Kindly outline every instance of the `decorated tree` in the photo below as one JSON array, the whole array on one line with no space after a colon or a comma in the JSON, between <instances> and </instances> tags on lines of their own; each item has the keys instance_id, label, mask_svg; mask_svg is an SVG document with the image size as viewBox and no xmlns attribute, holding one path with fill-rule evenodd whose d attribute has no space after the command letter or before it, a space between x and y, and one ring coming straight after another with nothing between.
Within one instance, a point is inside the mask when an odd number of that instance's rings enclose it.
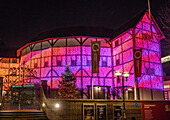
<instances>
[{"instance_id":1,"label":"decorated tree","mask_svg":"<svg viewBox=\"0 0 170 120\"><path fill-rule=\"evenodd\" d=\"M58 90L59 98L66 99L75 99L79 98L80 95L77 87L75 83L76 83L76 79L73 73L69 70L69 66L67 64L66 69L64 74L62 74L62 79L63 80L59 81L59 88Z\"/></svg>"}]
</instances>

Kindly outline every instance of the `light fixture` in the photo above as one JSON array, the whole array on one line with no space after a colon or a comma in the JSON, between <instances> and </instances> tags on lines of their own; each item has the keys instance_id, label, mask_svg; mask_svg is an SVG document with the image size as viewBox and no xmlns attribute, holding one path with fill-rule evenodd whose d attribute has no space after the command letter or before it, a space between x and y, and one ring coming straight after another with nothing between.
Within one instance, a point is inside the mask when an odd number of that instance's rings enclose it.
<instances>
[{"instance_id":1,"label":"light fixture","mask_svg":"<svg viewBox=\"0 0 170 120\"><path fill-rule=\"evenodd\" d=\"M115 73L116 76L121 76L121 73L118 69Z\"/></svg>"},{"instance_id":2,"label":"light fixture","mask_svg":"<svg viewBox=\"0 0 170 120\"><path fill-rule=\"evenodd\" d=\"M123 76L127 78L128 76L129 78L129 72L125 72L124 71Z\"/></svg>"},{"instance_id":3,"label":"light fixture","mask_svg":"<svg viewBox=\"0 0 170 120\"><path fill-rule=\"evenodd\" d=\"M97 90L101 90L101 87L97 86L96 89Z\"/></svg>"},{"instance_id":4,"label":"light fixture","mask_svg":"<svg viewBox=\"0 0 170 120\"><path fill-rule=\"evenodd\" d=\"M0 107L2 105L0 102Z\"/></svg>"},{"instance_id":5,"label":"light fixture","mask_svg":"<svg viewBox=\"0 0 170 120\"><path fill-rule=\"evenodd\" d=\"M59 108L60 106L57 102L55 105L56 108Z\"/></svg>"},{"instance_id":6,"label":"light fixture","mask_svg":"<svg viewBox=\"0 0 170 120\"><path fill-rule=\"evenodd\" d=\"M42 103L42 106L45 107L45 103Z\"/></svg>"}]
</instances>

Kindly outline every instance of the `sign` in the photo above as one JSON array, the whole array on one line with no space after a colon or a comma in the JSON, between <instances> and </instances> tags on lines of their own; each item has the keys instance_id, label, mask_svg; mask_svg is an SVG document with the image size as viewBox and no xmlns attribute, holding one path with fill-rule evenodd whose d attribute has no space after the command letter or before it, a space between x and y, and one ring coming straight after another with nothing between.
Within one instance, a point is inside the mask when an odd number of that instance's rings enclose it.
<instances>
[{"instance_id":1,"label":"sign","mask_svg":"<svg viewBox=\"0 0 170 120\"><path fill-rule=\"evenodd\" d=\"M135 102L135 107L138 107L139 106L137 102Z\"/></svg>"},{"instance_id":2,"label":"sign","mask_svg":"<svg viewBox=\"0 0 170 120\"><path fill-rule=\"evenodd\" d=\"M113 120L121 120L123 118L122 113L122 105L116 104L114 104L113 107Z\"/></svg>"},{"instance_id":3,"label":"sign","mask_svg":"<svg viewBox=\"0 0 170 120\"><path fill-rule=\"evenodd\" d=\"M135 77L141 77L141 72L142 58L142 49L133 49L133 53L134 65Z\"/></svg>"},{"instance_id":4,"label":"sign","mask_svg":"<svg viewBox=\"0 0 170 120\"><path fill-rule=\"evenodd\" d=\"M100 41L91 41L91 53L92 67L92 73L99 73L99 68L100 54Z\"/></svg>"},{"instance_id":5,"label":"sign","mask_svg":"<svg viewBox=\"0 0 170 120\"><path fill-rule=\"evenodd\" d=\"M83 120L95 120L95 116L94 112L95 108L94 104L83 104Z\"/></svg>"},{"instance_id":6,"label":"sign","mask_svg":"<svg viewBox=\"0 0 170 120\"><path fill-rule=\"evenodd\" d=\"M170 60L170 55L166 56L162 58L161 59L161 63L169 62Z\"/></svg>"},{"instance_id":7,"label":"sign","mask_svg":"<svg viewBox=\"0 0 170 120\"><path fill-rule=\"evenodd\" d=\"M97 120L106 120L107 116L107 111L106 113L107 107L107 105L105 104L98 104L96 105L97 107L96 106L97 111L96 109L97 113L97 118L96 116Z\"/></svg>"},{"instance_id":8,"label":"sign","mask_svg":"<svg viewBox=\"0 0 170 120\"><path fill-rule=\"evenodd\" d=\"M142 103L142 110L143 116L143 120L170 120L170 102L156 102L154 103Z\"/></svg>"}]
</instances>

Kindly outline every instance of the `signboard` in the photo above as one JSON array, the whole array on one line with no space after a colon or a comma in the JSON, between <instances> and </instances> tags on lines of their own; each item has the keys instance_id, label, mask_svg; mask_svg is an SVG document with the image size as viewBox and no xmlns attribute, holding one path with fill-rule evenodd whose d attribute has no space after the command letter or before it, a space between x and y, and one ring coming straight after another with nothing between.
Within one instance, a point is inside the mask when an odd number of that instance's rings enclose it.
<instances>
[{"instance_id":1,"label":"signboard","mask_svg":"<svg viewBox=\"0 0 170 120\"><path fill-rule=\"evenodd\" d=\"M86 103L88 104L84 103L83 106L83 120L95 120L95 112L94 114L95 110L94 112L95 108L95 105L94 104L90 104Z\"/></svg>"},{"instance_id":2,"label":"signboard","mask_svg":"<svg viewBox=\"0 0 170 120\"><path fill-rule=\"evenodd\" d=\"M142 58L142 49L133 49L133 53L134 65L135 77L141 77L141 72Z\"/></svg>"},{"instance_id":3,"label":"signboard","mask_svg":"<svg viewBox=\"0 0 170 120\"><path fill-rule=\"evenodd\" d=\"M122 118L122 105L118 104L114 104L113 107L113 120L121 120Z\"/></svg>"},{"instance_id":4,"label":"signboard","mask_svg":"<svg viewBox=\"0 0 170 120\"><path fill-rule=\"evenodd\" d=\"M143 116L143 120L170 120L170 102L156 102L154 103L142 103L142 110Z\"/></svg>"},{"instance_id":5,"label":"signboard","mask_svg":"<svg viewBox=\"0 0 170 120\"><path fill-rule=\"evenodd\" d=\"M97 118L96 116L97 120L106 120L107 116L107 105L105 104L97 104L96 107L97 115L96 113Z\"/></svg>"},{"instance_id":6,"label":"signboard","mask_svg":"<svg viewBox=\"0 0 170 120\"><path fill-rule=\"evenodd\" d=\"M161 63L169 62L170 60L170 55L166 56L162 58L161 59Z\"/></svg>"},{"instance_id":7,"label":"signboard","mask_svg":"<svg viewBox=\"0 0 170 120\"><path fill-rule=\"evenodd\" d=\"M99 68L100 54L100 41L92 41L91 44L91 53L92 67L92 73L99 73Z\"/></svg>"}]
</instances>

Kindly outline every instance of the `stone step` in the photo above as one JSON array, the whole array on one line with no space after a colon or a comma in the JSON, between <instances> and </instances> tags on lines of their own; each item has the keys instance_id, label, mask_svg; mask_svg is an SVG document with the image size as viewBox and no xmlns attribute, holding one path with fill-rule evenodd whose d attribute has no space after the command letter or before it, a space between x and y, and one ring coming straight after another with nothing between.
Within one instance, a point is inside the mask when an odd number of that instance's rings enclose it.
<instances>
[{"instance_id":1,"label":"stone step","mask_svg":"<svg viewBox=\"0 0 170 120\"><path fill-rule=\"evenodd\" d=\"M21 111L1 111L0 114L0 120L48 120L48 119L45 113L41 111L23 111L19 110Z\"/></svg>"}]
</instances>

